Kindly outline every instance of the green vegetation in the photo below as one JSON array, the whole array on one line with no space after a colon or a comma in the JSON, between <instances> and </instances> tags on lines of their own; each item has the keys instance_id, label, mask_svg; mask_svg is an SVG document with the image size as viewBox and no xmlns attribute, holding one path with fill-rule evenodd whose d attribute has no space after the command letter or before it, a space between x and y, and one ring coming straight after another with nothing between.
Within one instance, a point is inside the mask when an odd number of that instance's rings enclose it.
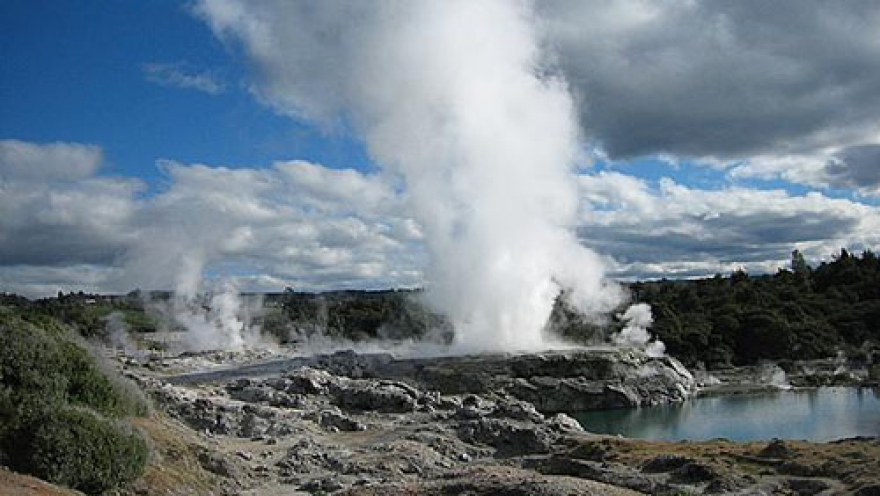
<instances>
[{"instance_id":1,"label":"green vegetation","mask_svg":"<svg viewBox=\"0 0 880 496\"><path fill-rule=\"evenodd\" d=\"M630 285L635 301L651 304L655 320L652 332L666 344L668 352L691 367L700 363L711 368L755 363L763 359L786 360L831 357L843 350L851 359L872 360L880 351L880 264L876 255L868 250L859 257L843 250L831 260L812 269L797 250L792 255L791 269L769 275L751 276L742 271L698 280L640 282ZM441 317L426 310L418 304L418 293L409 291L347 291L317 294L288 291L283 294L266 296L268 308L264 329L283 337L285 329L295 328L306 333L320 331L329 335L357 340L378 337L402 338L422 336L431 329L443 328L446 339L452 336L451 328ZM615 317L605 323L586 321L560 303L554 309L550 327L561 334L584 343L598 343L623 326Z\"/></svg>"},{"instance_id":2,"label":"green vegetation","mask_svg":"<svg viewBox=\"0 0 880 496\"><path fill-rule=\"evenodd\" d=\"M267 296L265 302L269 308L263 322L264 331L274 334L284 341L304 338L318 332L330 337L344 338L357 341L376 338L393 339L421 338L431 331L440 330L440 338L450 342L452 335L451 326L439 315L428 310L419 303L419 292L403 290L371 291L339 291L316 294L296 292L289 290L281 294Z\"/></svg>"},{"instance_id":3,"label":"green vegetation","mask_svg":"<svg viewBox=\"0 0 880 496\"><path fill-rule=\"evenodd\" d=\"M93 494L97 494L132 480L143 470L149 451L146 441L122 421L126 417L145 414L148 406L138 391L102 369L73 330L68 326L28 305L10 304L8 297L0 305L0 462L16 470Z\"/></svg>"},{"instance_id":4,"label":"green vegetation","mask_svg":"<svg viewBox=\"0 0 880 496\"><path fill-rule=\"evenodd\" d=\"M754 363L763 359L809 359L833 356L842 350L851 358L869 361L880 351L880 260L869 250L858 257L842 250L833 260L814 269L808 266L799 252L793 252L791 270L780 270L774 275L751 276L740 271L729 276L687 281L661 281L632 284L636 300L651 304L655 319L653 331L666 345L669 353L691 366L701 362L710 368Z\"/></svg>"},{"instance_id":5,"label":"green vegetation","mask_svg":"<svg viewBox=\"0 0 880 496\"><path fill-rule=\"evenodd\" d=\"M13 468L36 475L46 480L74 488L90 494L99 494L109 489L120 486L140 475L147 461L149 452L143 437L129 425L118 421L110 421L86 409L65 408L33 419L32 424L26 429L27 435L16 440L19 448Z\"/></svg>"},{"instance_id":6,"label":"green vegetation","mask_svg":"<svg viewBox=\"0 0 880 496\"><path fill-rule=\"evenodd\" d=\"M19 297L16 303L19 308L26 309L28 314L38 314L51 317L69 326L79 334L87 338L103 338L107 337L106 320L111 313L120 313L129 329L136 332L153 332L157 330L157 322L152 316L145 312L143 296L138 290L123 296L112 296L89 294L81 292L66 294L60 292L56 298L44 298L32 302ZM7 302L16 296L6 296Z\"/></svg>"}]
</instances>

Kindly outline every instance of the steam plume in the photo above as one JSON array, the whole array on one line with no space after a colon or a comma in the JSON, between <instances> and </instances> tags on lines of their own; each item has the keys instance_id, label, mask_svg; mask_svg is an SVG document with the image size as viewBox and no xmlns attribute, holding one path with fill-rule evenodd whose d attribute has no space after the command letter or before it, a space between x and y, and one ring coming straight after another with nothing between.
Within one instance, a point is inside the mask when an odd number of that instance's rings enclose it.
<instances>
[{"instance_id":1,"label":"steam plume","mask_svg":"<svg viewBox=\"0 0 880 496\"><path fill-rule=\"evenodd\" d=\"M468 350L532 350L547 347L544 328L556 297L564 287L574 307L586 312L608 311L621 301L621 290L605 281L599 257L579 244L572 230L579 205L571 170L577 154L578 133L572 100L563 80L555 76L541 54L530 5L515 1L383 2L237 2L202 0L195 9L221 38L240 41L263 73L254 91L282 112L333 126L346 119L364 136L369 152L385 169L404 178L413 213L424 229L431 262L426 272L429 298L455 325L458 345Z\"/></svg>"},{"instance_id":2,"label":"steam plume","mask_svg":"<svg viewBox=\"0 0 880 496\"><path fill-rule=\"evenodd\" d=\"M661 356L665 354L665 344L658 340L651 340L651 336L647 329L653 324L653 318L650 306L644 303L637 303L629 306L620 318L625 324L624 329L614 337L614 342L619 345L632 346L644 348L649 355L654 356Z\"/></svg>"},{"instance_id":3,"label":"steam plume","mask_svg":"<svg viewBox=\"0 0 880 496\"><path fill-rule=\"evenodd\" d=\"M260 328L252 323L254 319L261 311L262 303L257 297L244 301L233 281L222 277L206 281L204 275L206 267L224 253L233 251L247 230L244 226L249 219L242 219L228 213L225 215L188 198L180 199L179 192L172 191L158 200L152 211L151 225L141 234L141 240L126 253L124 279L146 285L146 289L165 289L170 283L174 293L170 301L147 302L151 312L155 312L164 320L187 329L179 345L188 351L233 350L273 344L261 342ZM178 175L186 172L179 168ZM193 219L203 219L200 223Z\"/></svg>"}]
</instances>

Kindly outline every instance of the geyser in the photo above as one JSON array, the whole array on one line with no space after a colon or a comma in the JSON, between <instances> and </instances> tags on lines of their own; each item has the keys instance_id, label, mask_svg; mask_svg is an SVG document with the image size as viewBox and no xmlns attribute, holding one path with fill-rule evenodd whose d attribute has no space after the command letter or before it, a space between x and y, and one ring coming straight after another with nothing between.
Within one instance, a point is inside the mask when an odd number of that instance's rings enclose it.
<instances>
[{"instance_id":1,"label":"geyser","mask_svg":"<svg viewBox=\"0 0 880 496\"><path fill-rule=\"evenodd\" d=\"M288 115L319 122L331 128L344 121L362 135L370 154L388 172L403 178L413 214L423 227L431 265L425 270L429 301L453 321L458 346L464 351L495 350L530 351L548 347L545 327L555 299L563 289L571 307L588 314L607 312L622 302L622 290L605 279L601 259L580 244L573 232L579 203L572 169L578 153L578 133L571 95L541 48L531 5L520 1L368 2L256 2L201 0L195 8L221 39L239 41L261 72L254 89L262 99Z\"/></svg>"}]
</instances>

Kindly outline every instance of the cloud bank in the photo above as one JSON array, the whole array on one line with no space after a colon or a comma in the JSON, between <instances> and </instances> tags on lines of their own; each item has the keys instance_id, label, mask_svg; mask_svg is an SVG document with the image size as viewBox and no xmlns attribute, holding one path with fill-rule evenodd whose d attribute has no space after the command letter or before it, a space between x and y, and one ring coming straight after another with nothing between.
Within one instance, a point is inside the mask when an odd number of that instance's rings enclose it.
<instances>
[{"instance_id":1,"label":"cloud bank","mask_svg":"<svg viewBox=\"0 0 880 496\"><path fill-rule=\"evenodd\" d=\"M39 160L47 170L59 170L58 174L44 174L42 178L9 174L24 164L8 153L0 164L0 278L3 290L32 295L53 294L59 290L126 291L134 289L176 289L190 294L203 275L235 279L242 289L280 291L286 286L304 289L411 287L420 284L423 253L420 228L404 213L402 194L380 175L328 168L302 161L277 162L270 167L232 168L158 161L168 187L148 196L139 180L103 177L97 173L100 162L74 180L64 168L68 157L73 165L89 147L67 144L67 159L55 144L27 143L30 153L20 160Z\"/></svg>"},{"instance_id":2,"label":"cloud bank","mask_svg":"<svg viewBox=\"0 0 880 496\"><path fill-rule=\"evenodd\" d=\"M279 291L288 286L305 289L413 287L423 285L426 262L423 228L405 212L406 193L393 178L299 161L278 162L268 167L229 168L161 161L167 188L147 196L139 180L100 176L100 160L76 180L58 179L69 172L12 178L9 171L21 167L5 158L0 164L0 290L38 296L73 290L124 292L137 288L176 289L200 269L210 277L229 276L241 289ZM576 180L581 211L576 222L582 241L604 255L615 277L684 277L725 273L742 267L755 273L786 267L791 248L798 247L812 264L843 248L874 249L880 244L880 208L816 193L796 195L780 190L760 190L734 187L718 190L696 189L667 179L656 184L618 172L583 174ZM45 167L67 163L54 144L26 143L32 151L46 150ZM73 164L90 145L67 144ZM188 254L201 253L195 264L187 266Z\"/></svg>"},{"instance_id":3,"label":"cloud bank","mask_svg":"<svg viewBox=\"0 0 880 496\"><path fill-rule=\"evenodd\" d=\"M880 40L876 28L880 20L880 4L869 1L833 2L788 0L773 2L707 0L696 2L627 0L597 1L561 0L535 3L544 21L548 50L555 53L569 83L580 97L579 113L584 130L614 159L664 153L682 157L713 157L723 161L746 162L738 176L781 177L790 181L820 187L840 185L839 162L832 162L830 171L825 170L827 161L853 146L880 146Z\"/></svg>"},{"instance_id":4,"label":"cloud bank","mask_svg":"<svg viewBox=\"0 0 880 496\"><path fill-rule=\"evenodd\" d=\"M687 277L705 275L717 272L725 273L742 268L754 273L770 272L787 267L790 251L796 247L815 263L844 247L856 250L875 249L880 243L880 220L877 207L847 200L830 198L815 192L797 196L782 190L761 190L732 187L719 190L701 190L681 185L667 178L654 185L637 178L614 172L604 172L579 178L581 196L586 204L581 224L582 240L602 253L614 255L615 274L622 277Z\"/></svg>"}]
</instances>

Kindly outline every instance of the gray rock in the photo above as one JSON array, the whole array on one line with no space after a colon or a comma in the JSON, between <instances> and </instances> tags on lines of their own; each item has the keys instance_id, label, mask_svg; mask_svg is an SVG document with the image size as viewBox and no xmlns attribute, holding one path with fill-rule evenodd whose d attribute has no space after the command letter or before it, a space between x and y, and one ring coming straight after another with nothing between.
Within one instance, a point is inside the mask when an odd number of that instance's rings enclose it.
<instances>
[{"instance_id":1,"label":"gray rock","mask_svg":"<svg viewBox=\"0 0 880 496\"><path fill-rule=\"evenodd\" d=\"M564 413L557 413L548 420L548 425L556 431L565 433L580 432L584 432L582 425L574 418Z\"/></svg>"},{"instance_id":2,"label":"gray rock","mask_svg":"<svg viewBox=\"0 0 880 496\"><path fill-rule=\"evenodd\" d=\"M496 412L498 406L493 402L476 395L470 394L460 399L459 405L455 410L455 414L454 418L462 420L474 420L489 416Z\"/></svg>"},{"instance_id":3,"label":"gray rock","mask_svg":"<svg viewBox=\"0 0 880 496\"><path fill-rule=\"evenodd\" d=\"M717 470L713 467L704 463L696 461L688 461L688 462L672 471L670 480L682 483L696 483L710 481L720 478L720 475Z\"/></svg>"},{"instance_id":4,"label":"gray rock","mask_svg":"<svg viewBox=\"0 0 880 496\"><path fill-rule=\"evenodd\" d=\"M785 487L794 494L801 496L809 496L818 494L828 490L831 486L825 481L817 479L790 478L785 481Z\"/></svg>"},{"instance_id":5,"label":"gray rock","mask_svg":"<svg viewBox=\"0 0 880 496\"><path fill-rule=\"evenodd\" d=\"M861 487L855 491L854 496L880 496L880 483L876 484L871 484L865 485Z\"/></svg>"},{"instance_id":6,"label":"gray rock","mask_svg":"<svg viewBox=\"0 0 880 496\"><path fill-rule=\"evenodd\" d=\"M593 480L618 487L622 487L648 494L660 494L670 491L671 487L654 476L642 474L622 465L611 464L607 462L603 462L569 458L561 456L551 456L526 460L526 466L545 474L564 475Z\"/></svg>"},{"instance_id":7,"label":"gray rock","mask_svg":"<svg viewBox=\"0 0 880 496\"><path fill-rule=\"evenodd\" d=\"M749 486L751 482L742 477L726 476L720 476L717 478L712 480L705 488L704 493L709 494L728 494L735 493Z\"/></svg>"},{"instance_id":8,"label":"gray rock","mask_svg":"<svg viewBox=\"0 0 880 496\"><path fill-rule=\"evenodd\" d=\"M381 381L377 382L361 381L350 381L334 389L332 393L334 403L341 408L348 410L373 411L387 413L403 413L415 411L419 403L420 393L411 386L395 381Z\"/></svg>"},{"instance_id":9,"label":"gray rock","mask_svg":"<svg viewBox=\"0 0 880 496\"><path fill-rule=\"evenodd\" d=\"M529 453L547 453L556 437L547 430L537 425L505 419L487 418L482 418L478 420L464 422L459 425L458 434L463 441L473 444L481 444L490 446L495 449L499 456L511 456Z\"/></svg>"},{"instance_id":10,"label":"gray rock","mask_svg":"<svg viewBox=\"0 0 880 496\"><path fill-rule=\"evenodd\" d=\"M657 473L670 472L674 470L679 469L689 463L693 462L693 459L680 455L674 455L662 454L653 458L642 465L641 470L648 473Z\"/></svg>"},{"instance_id":11,"label":"gray rock","mask_svg":"<svg viewBox=\"0 0 880 496\"><path fill-rule=\"evenodd\" d=\"M338 491L345 488L345 485L340 482L336 477L325 477L318 479L314 479L301 486L301 489L311 492L331 492Z\"/></svg>"},{"instance_id":12,"label":"gray rock","mask_svg":"<svg viewBox=\"0 0 880 496\"><path fill-rule=\"evenodd\" d=\"M313 395L326 394L331 386L338 384L339 379L328 372L324 370L318 370L306 367L302 367L288 373L285 377L284 388L284 392L290 394Z\"/></svg>"},{"instance_id":13,"label":"gray rock","mask_svg":"<svg viewBox=\"0 0 880 496\"><path fill-rule=\"evenodd\" d=\"M227 388L230 395L233 399L249 403L257 403L270 402L274 397L275 391L261 385L249 385L242 387L237 387L237 385L231 385Z\"/></svg>"},{"instance_id":14,"label":"gray rock","mask_svg":"<svg viewBox=\"0 0 880 496\"><path fill-rule=\"evenodd\" d=\"M338 431L346 431L346 432L367 430L365 426L359 422L343 414L339 411L335 409L326 409L317 413L313 418L320 426L326 429L334 428Z\"/></svg>"},{"instance_id":15,"label":"gray rock","mask_svg":"<svg viewBox=\"0 0 880 496\"><path fill-rule=\"evenodd\" d=\"M373 376L402 379L417 384L423 389L439 391L446 394L485 394L491 392L516 398L533 404L543 414L587 410L644 406L683 401L696 391L696 383L691 373L676 360L668 357L654 358L635 350L569 350L517 356L501 355L484 355L477 357L448 357L431 359L401 360L380 365L370 371ZM472 412L462 412L465 416L474 414Z\"/></svg>"},{"instance_id":16,"label":"gray rock","mask_svg":"<svg viewBox=\"0 0 880 496\"><path fill-rule=\"evenodd\" d=\"M239 423L239 428L236 434L240 437L252 438L259 436L266 436L269 432L272 426L270 421L257 415L253 412L247 412L243 414Z\"/></svg>"},{"instance_id":17,"label":"gray rock","mask_svg":"<svg viewBox=\"0 0 880 496\"><path fill-rule=\"evenodd\" d=\"M758 456L766 458L787 458L793 455L794 451L781 439L772 439L768 445L758 453Z\"/></svg>"},{"instance_id":18,"label":"gray rock","mask_svg":"<svg viewBox=\"0 0 880 496\"><path fill-rule=\"evenodd\" d=\"M545 419L544 415L538 412L533 404L525 401L514 399L505 399L498 402L494 410L491 415L495 417L508 418L528 421L536 423L542 423Z\"/></svg>"},{"instance_id":19,"label":"gray rock","mask_svg":"<svg viewBox=\"0 0 880 496\"><path fill-rule=\"evenodd\" d=\"M206 451L200 451L197 456L197 461L202 468L207 471L222 477L238 480L245 476L242 468L221 455L220 454Z\"/></svg>"},{"instance_id":20,"label":"gray rock","mask_svg":"<svg viewBox=\"0 0 880 496\"><path fill-rule=\"evenodd\" d=\"M371 377L374 370L394 360L392 355L385 353L358 354L352 350L344 350L328 355L319 356L315 361L315 367L326 370L336 375L357 379L358 378Z\"/></svg>"}]
</instances>

